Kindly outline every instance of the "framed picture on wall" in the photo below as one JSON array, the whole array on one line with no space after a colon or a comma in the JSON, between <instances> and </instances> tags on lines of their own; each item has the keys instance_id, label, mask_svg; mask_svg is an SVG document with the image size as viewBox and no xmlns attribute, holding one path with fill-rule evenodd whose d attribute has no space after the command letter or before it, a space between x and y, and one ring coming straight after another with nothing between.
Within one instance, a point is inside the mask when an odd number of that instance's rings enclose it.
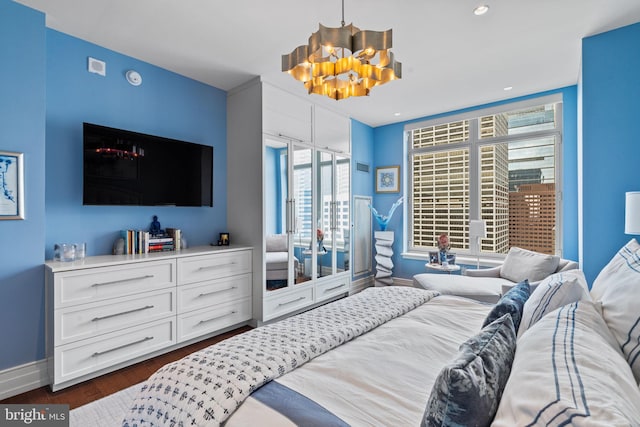
<instances>
[{"instance_id":1,"label":"framed picture on wall","mask_svg":"<svg viewBox=\"0 0 640 427\"><path fill-rule=\"evenodd\" d=\"M23 153L0 151L0 220L20 220L24 219L24 192L23 159Z\"/></svg>"},{"instance_id":2,"label":"framed picture on wall","mask_svg":"<svg viewBox=\"0 0 640 427\"><path fill-rule=\"evenodd\" d=\"M380 167L376 168L376 193L396 193L400 191L400 166L389 166L385 167Z\"/></svg>"}]
</instances>

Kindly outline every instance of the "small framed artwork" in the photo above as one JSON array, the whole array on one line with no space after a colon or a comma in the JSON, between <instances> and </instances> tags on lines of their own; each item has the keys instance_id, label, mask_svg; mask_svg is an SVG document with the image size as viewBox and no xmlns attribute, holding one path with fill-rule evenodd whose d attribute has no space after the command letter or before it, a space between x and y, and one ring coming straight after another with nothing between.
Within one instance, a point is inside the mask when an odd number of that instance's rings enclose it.
<instances>
[{"instance_id":1,"label":"small framed artwork","mask_svg":"<svg viewBox=\"0 0 640 427\"><path fill-rule=\"evenodd\" d=\"M394 193L400 191L400 166L389 166L385 167L380 167L376 168L376 193Z\"/></svg>"},{"instance_id":2,"label":"small framed artwork","mask_svg":"<svg viewBox=\"0 0 640 427\"><path fill-rule=\"evenodd\" d=\"M230 243L230 237L229 233L225 233L227 232L223 233L220 233L219 242L218 240L219 245L226 246L228 246Z\"/></svg>"},{"instance_id":3,"label":"small framed artwork","mask_svg":"<svg viewBox=\"0 0 640 427\"><path fill-rule=\"evenodd\" d=\"M0 151L0 220L20 220L24 219L24 188L23 153Z\"/></svg>"}]
</instances>

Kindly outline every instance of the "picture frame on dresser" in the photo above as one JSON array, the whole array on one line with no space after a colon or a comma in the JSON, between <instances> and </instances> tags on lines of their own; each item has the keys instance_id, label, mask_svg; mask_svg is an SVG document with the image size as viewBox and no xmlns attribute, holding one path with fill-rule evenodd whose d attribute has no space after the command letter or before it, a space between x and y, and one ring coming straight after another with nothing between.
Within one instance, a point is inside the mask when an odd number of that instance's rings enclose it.
<instances>
[{"instance_id":1,"label":"picture frame on dresser","mask_svg":"<svg viewBox=\"0 0 640 427\"><path fill-rule=\"evenodd\" d=\"M0 220L24 220L25 216L24 207L24 177L23 162L24 154L16 152L0 151Z\"/></svg>"}]
</instances>

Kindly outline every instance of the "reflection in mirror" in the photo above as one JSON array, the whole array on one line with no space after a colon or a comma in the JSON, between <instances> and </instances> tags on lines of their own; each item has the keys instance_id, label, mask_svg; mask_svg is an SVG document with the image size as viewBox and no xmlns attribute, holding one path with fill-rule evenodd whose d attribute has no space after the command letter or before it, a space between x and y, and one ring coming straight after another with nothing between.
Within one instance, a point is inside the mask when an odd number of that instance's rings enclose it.
<instances>
[{"instance_id":1,"label":"reflection in mirror","mask_svg":"<svg viewBox=\"0 0 640 427\"><path fill-rule=\"evenodd\" d=\"M335 212L336 217L335 221L336 227L335 231L337 252L337 271L348 271L350 268L350 252L351 242L350 211L350 159L338 155L336 158L336 189Z\"/></svg>"},{"instance_id":2,"label":"reflection in mirror","mask_svg":"<svg viewBox=\"0 0 640 427\"><path fill-rule=\"evenodd\" d=\"M313 270L317 267L312 261L312 254L313 252L312 243L316 241L316 237L312 219L312 149L302 146L294 146L293 151L293 175L292 184L293 190L292 194L293 200L293 228L295 249L294 254L300 263L296 273L296 283L301 283L310 279L315 274Z\"/></svg>"},{"instance_id":3,"label":"reflection in mirror","mask_svg":"<svg viewBox=\"0 0 640 427\"><path fill-rule=\"evenodd\" d=\"M327 152L318 151L317 155L318 175L316 196L317 196L316 206L317 210L316 214L317 222L317 245L318 275L321 277L332 274L332 253L335 247L334 219L333 180L333 175L332 154Z\"/></svg>"},{"instance_id":4,"label":"reflection in mirror","mask_svg":"<svg viewBox=\"0 0 640 427\"><path fill-rule=\"evenodd\" d=\"M264 195L265 239L266 290L274 290L288 287L290 278L289 269L289 237L287 233L288 179L288 145L284 142L268 138L265 142L264 161Z\"/></svg>"}]
</instances>

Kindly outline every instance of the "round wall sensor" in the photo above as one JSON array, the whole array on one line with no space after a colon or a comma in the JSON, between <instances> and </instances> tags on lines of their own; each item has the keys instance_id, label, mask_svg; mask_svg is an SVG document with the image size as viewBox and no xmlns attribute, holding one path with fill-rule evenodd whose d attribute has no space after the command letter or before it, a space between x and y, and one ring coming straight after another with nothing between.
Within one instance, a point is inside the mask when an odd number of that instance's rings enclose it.
<instances>
[{"instance_id":1,"label":"round wall sensor","mask_svg":"<svg viewBox=\"0 0 640 427\"><path fill-rule=\"evenodd\" d=\"M142 82L142 78L140 74L136 71L134 70L130 70L126 72L126 78L129 83L134 86L139 86Z\"/></svg>"}]
</instances>

